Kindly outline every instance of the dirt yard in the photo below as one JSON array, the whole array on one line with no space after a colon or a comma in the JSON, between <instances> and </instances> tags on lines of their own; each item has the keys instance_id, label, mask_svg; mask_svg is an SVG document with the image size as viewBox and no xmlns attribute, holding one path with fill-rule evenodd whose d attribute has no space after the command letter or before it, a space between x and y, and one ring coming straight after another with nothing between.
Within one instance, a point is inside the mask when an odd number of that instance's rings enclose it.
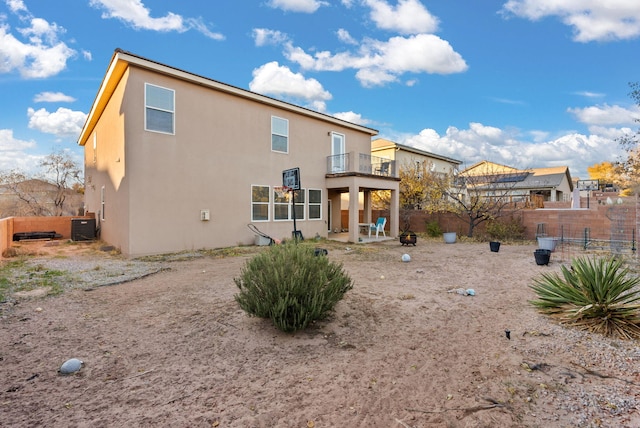
<instances>
[{"instance_id":1,"label":"dirt yard","mask_svg":"<svg viewBox=\"0 0 640 428\"><path fill-rule=\"evenodd\" d=\"M337 306L334 315L304 331L289 335L278 331L266 320L248 317L233 300L238 290L233 281L250 256L264 247L151 260L153 275L105 287L87 283L52 297L24 297L0 305L0 426L13 427L333 427L640 427L640 349L638 342L609 339L562 327L540 315L527 302L535 297L529 287L535 276L556 270L573 255L560 250L552 254L550 266L537 266L533 258L534 245L502 245L499 252L490 252L488 243L444 243L419 239L416 247L402 247L397 241L360 245L320 242L331 260L339 262L354 281L354 287ZM63 260L73 263L88 258L122 274L135 265L107 252L82 253L82 246L71 252L54 247L33 258L42 266ZM81 359L85 366L76 374L64 376L57 373L62 363L71 358ZM474 289L475 295L458 294L457 290ZM400 261L403 253L411 255L410 263Z\"/></svg>"}]
</instances>

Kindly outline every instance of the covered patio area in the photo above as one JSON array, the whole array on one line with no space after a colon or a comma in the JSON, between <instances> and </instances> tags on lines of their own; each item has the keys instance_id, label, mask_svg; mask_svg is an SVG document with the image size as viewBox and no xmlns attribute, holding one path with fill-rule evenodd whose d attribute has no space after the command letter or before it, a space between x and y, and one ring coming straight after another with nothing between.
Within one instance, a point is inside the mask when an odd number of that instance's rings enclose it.
<instances>
[{"instance_id":1,"label":"covered patio area","mask_svg":"<svg viewBox=\"0 0 640 428\"><path fill-rule=\"evenodd\" d=\"M377 221L372 216L372 193L378 191L389 191L388 214L385 227L387 237L396 238L399 233L399 178L374 176L370 174L354 173L329 174L326 180L328 192L329 206L329 230L333 234L348 233L347 242L363 242L362 239L369 239L368 225ZM348 218L342 219L343 203L347 206L343 209L348 210Z\"/></svg>"}]
</instances>

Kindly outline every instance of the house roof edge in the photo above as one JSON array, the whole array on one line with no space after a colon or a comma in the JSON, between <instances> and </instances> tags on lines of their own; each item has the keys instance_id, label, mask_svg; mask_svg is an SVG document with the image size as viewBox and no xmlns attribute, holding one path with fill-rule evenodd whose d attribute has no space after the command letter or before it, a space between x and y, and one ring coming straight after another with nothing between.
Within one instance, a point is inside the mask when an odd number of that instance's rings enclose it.
<instances>
[{"instance_id":1,"label":"house roof edge","mask_svg":"<svg viewBox=\"0 0 640 428\"><path fill-rule=\"evenodd\" d=\"M351 128L360 132L366 133L372 136L378 135L378 131L372 128L346 121L333 116L273 98L231 85L173 67L132 53L116 47L107 70L78 139L78 144L84 146L115 87L113 83L119 81L127 68L133 66L150 70L183 80L191 82L260 103L269 105L304 115Z\"/></svg>"}]
</instances>

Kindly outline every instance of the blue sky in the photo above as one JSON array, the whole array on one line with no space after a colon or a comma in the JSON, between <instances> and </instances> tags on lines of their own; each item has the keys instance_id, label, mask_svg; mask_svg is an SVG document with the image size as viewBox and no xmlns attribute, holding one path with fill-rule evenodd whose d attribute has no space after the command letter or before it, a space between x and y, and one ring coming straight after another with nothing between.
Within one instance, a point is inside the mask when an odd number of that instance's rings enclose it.
<instances>
[{"instance_id":1,"label":"blue sky","mask_svg":"<svg viewBox=\"0 0 640 428\"><path fill-rule=\"evenodd\" d=\"M627 0L324 0L161 1L155 0L0 0L0 171L15 169L32 172L40 159L54 150L68 150L81 162L82 152L76 141L112 55L116 48L229 84L301 105L379 130L380 137L460 160L467 166L484 159L521 168L569 165L572 176L587 179L586 167L604 161L616 161L621 152L615 139L624 133L637 131L640 111L629 97L629 82L640 81L640 2Z\"/></svg>"}]
</instances>

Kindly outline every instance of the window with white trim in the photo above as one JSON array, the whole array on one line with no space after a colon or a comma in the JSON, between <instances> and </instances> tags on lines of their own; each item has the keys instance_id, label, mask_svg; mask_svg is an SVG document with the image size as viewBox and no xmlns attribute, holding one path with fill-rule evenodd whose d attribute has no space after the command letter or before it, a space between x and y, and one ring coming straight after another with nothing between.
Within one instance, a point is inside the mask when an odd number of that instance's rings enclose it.
<instances>
[{"instance_id":1,"label":"window with white trim","mask_svg":"<svg viewBox=\"0 0 640 428\"><path fill-rule=\"evenodd\" d=\"M150 84L145 83L145 130L170 134L174 134L175 117L175 91L173 90Z\"/></svg>"},{"instance_id":2,"label":"window with white trim","mask_svg":"<svg viewBox=\"0 0 640 428\"><path fill-rule=\"evenodd\" d=\"M100 208L100 220L103 221L105 220L105 210L106 206L105 199L105 186L101 186L101 194L100 199L101 197Z\"/></svg>"},{"instance_id":3,"label":"window with white trim","mask_svg":"<svg viewBox=\"0 0 640 428\"><path fill-rule=\"evenodd\" d=\"M305 209L304 211L305 203L305 189L302 189L295 191L295 210L296 220L305 220ZM290 218L293 219L293 217Z\"/></svg>"},{"instance_id":4,"label":"window with white trim","mask_svg":"<svg viewBox=\"0 0 640 428\"><path fill-rule=\"evenodd\" d=\"M280 152L284 153L288 153L289 124L288 120L275 116L271 116L271 147L272 151Z\"/></svg>"},{"instance_id":5,"label":"window with white trim","mask_svg":"<svg viewBox=\"0 0 640 428\"><path fill-rule=\"evenodd\" d=\"M308 189L308 216L309 220L318 220L322 218L322 209L321 211L322 203L322 191L319 189Z\"/></svg>"},{"instance_id":6,"label":"window with white trim","mask_svg":"<svg viewBox=\"0 0 640 428\"><path fill-rule=\"evenodd\" d=\"M273 195L273 216L274 220L289 220L290 193L278 193L274 188Z\"/></svg>"},{"instance_id":7,"label":"window with white trim","mask_svg":"<svg viewBox=\"0 0 640 428\"><path fill-rule=\"evenodd\" d=\"M96 164L97 162L97 132L94 132L93 137L93 163Z\"/></svg>"},{"instance_id":8,"label":"window with white trim","mask_svg":"<svg viewBox=\"0 0 640 428\"><path fill-rule=\"evenodd\" d=\"M270 186L252 185L251 198L251 203L252 209L251 220L254 222L265 221L269 221L269 204Z\"/></svg>"},{"instance_id":9,"label":"window with white trim","mask_svg":"<svg viewBox=\"0 0 640 428\"><path fill-rule=\"evenodd\" d=\"M274 203L273 207L274 211L274 220L293 220L293 192L289 192L281 194L274 189L273 193ZM305 220L305 212L304 208L305 204L305 192L304 188L299 190L295 191L295 206L296 220Z\"/></svg>"}]
</instances>

